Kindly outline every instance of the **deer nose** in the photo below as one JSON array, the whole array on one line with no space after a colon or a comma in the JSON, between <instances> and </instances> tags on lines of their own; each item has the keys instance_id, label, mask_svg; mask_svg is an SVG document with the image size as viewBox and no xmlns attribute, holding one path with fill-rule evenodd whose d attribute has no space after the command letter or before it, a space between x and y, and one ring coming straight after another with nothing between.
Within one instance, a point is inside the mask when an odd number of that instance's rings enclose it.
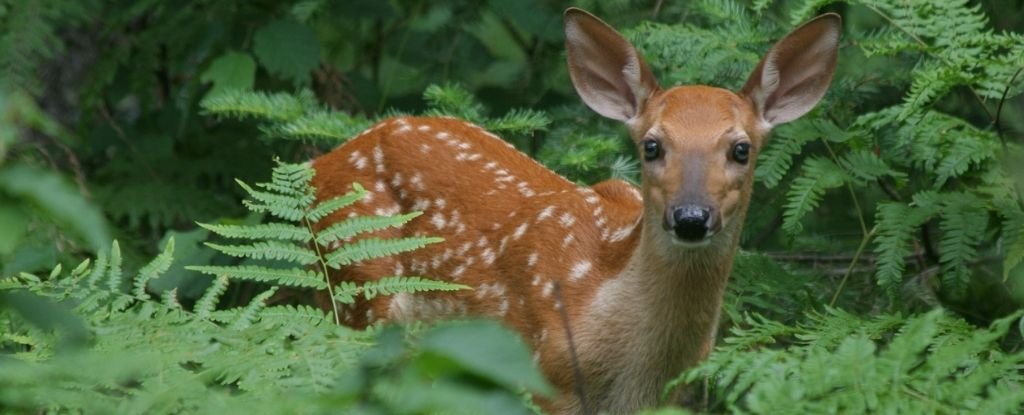
<instances>
[{"instance_id":1,"label":"deer nose","mask_svg":"<svg viewBox=\"0 0 1024 415\"><path fill-rule=\"evenodd\" d=\"M684 205L675 208L672 212L671 217L671 227L674 232L681 240L693 242L698 242L707 236L712 226L712 220L711 209L707 207L696 205Z\"/></svg>"}]
</instances>

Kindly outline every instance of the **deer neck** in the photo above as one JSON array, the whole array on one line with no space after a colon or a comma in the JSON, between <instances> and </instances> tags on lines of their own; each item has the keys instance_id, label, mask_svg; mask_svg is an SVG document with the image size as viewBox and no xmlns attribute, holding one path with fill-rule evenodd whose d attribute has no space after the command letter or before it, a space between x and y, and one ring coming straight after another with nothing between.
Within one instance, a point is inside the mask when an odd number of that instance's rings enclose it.
<instances>
[{"instance_id":1,"label":"deer neck","mask_svg":"<svg viewBox=\"0 0 1024 415\"><path fill-rule=\"evenodd\" d=\"M609 372L604 369L589 373L587 381L598 390L618 390L617 402L605 402L610 407L631 408L630 403L647 402L657 397L665 383L705 357L713 345L724 292L738 241L740 225L727 226L711 245L694 250L673 245L659 223L648 216L644 221L631 258L621 273L601 287L591 309L589 325L585 323L581 335L585 336L582 353L599 362L616 362L618 367Z\"/></svg>"}]
</instances>

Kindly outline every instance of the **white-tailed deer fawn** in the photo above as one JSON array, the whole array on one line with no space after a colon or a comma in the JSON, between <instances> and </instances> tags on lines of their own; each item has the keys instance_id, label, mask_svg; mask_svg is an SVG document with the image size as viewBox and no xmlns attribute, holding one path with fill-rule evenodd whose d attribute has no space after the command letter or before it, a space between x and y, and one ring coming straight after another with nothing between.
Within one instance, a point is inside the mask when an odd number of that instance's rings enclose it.
<instances>
[{"instance_id":1,"label":"white-tailed deer fawn","mask_svg":"<svg viewBox=\"0 0 1024 415\"><path fill-rule=\"evenodd\" d=\"M412 211L425 212L402 229L384 231L377 236L438 235L446 240L415 252L347 267L331 277L336 280L366 281L389 275L418 275L465 284L475 289L451 293L400 294L343 308L343 323L360 328L378 320L405 321L464 315L494 316L519 331L535 352L534 358L561 395L544 406L556 413L582 413L580 398L574 392L573 364L559 308L564 307L574 337L583 390L590 410L621 413L655 405L667 381L708 355L713 345L722 300L752 190L755 159L770 128L803 116L821 99L830 84L836 61L841 18L829 13L802 25L771 48L738 93L707 86L682 86L662 90L633 46L604 22L580 9L565 12L566 57L573 84L585 103L597 113L625 123L643 162L641 189L615 179L581 188L540 165L494 135L474 125L457 119L400 117L381 122L313 163L317 172L314 182L322 199L341 195L357 181L371 191L363 201L322 221L321 227L355 214L393 214ZM553 290L559 284L565 304L557 302Z\"/></svg>"}]
</instances>

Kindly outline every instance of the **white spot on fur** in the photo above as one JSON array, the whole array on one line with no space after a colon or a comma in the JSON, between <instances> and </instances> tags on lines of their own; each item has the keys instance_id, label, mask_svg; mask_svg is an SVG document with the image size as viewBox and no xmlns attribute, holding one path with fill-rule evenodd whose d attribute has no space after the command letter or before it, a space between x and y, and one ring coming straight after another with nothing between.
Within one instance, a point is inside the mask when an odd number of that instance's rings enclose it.
<instances>
[{"instance_id":1,"label":"white spot on fur","mask_svg":"<svg viewBox=\"0 0 1024 415\"><path fill-rule=\"evenodd\" d=\"M531 267L535 266L538 260L538 254L537 252L533 252L528 256L527 260L527 264L530 268Z\"/></svg>"},{"instance_id":2,"label":"white spot on fur","mask_svg":"<svg viewBox=\"0 0 1024 415\"><path fill-rule=\"evenodd\" d=\"M528 227L528 223L524 223L517 227L516 229L512 236L514 240L517 240L521 238L525 233Z\"/></svg>"},{"instance_id":3,"label":"white spot on fur","mask_svg":"<svg viewBox=\"0 0 1024 415\"><path fill-rule=\"evenodd\" d=\"M421 199L417 198L412 208L413 211L424 211L430 207L432 201L425 199Z\"/></svg>"},{"instance_id":4,"label":"white spot on fur","mask_svg":"<svg viewBox=\"0 0 1024 415\"><path fill-rule=\"evenodd\" d=\"M481 255L482 260L488 265L492 265L496 258L495 252L490 248L486 248Z\"/></svg>"},{"instance_id":5,"label":"white spot on fur","mask_svg":"<svg viewBox=\"0 0 1024 415\"><path fill-rule=\"evenodd\" d=\"M425 154L429 153L431 150L431 146L425 143L421 143L420 146L420 151Z\"/></svg>"},{"instance_id":6,"label":"white spot on fur","mask_svg":"<svg viewBox=\"0 0 1024 415\"><path fill-rule=\"evenodd\" d=\"M531 284L532 286L536 286L540 284L541 280L542 280L540 275L539 274L535 274L532 279Z\"/></svg>"},{"instance_id":7,"label":"white spot on fur","mask_svg":"<svg viewBox=\"0 0 1024 415\"><path fill-rule=\"evenodd\" d=\"M471 242L467 242L460 246L460 247L456 252L457 255L462 256L466 254L472 247L472 243Z\"/></svg>"},{"instance_id":8,"label":"white spot on fur","mask_svg":"<svg viewBox=\"0 0 1024 415\"><path fill-rule=\"evenodd\" d=\"M434 202L436 206L438 209L442 209L445 207L446 203L446 201L445 200L441 198L437 198Z\"/></svg>"},{"instance_id":9,"label":"white spot on fur","mask_svg":"<svg viewBox=\"0 0 1024 415\"><path fill-rule=\"evenodd\" d=\"M567 246L575 240L575 235L570 233L563 238L562 245L563 248L567 247Z\"/></svg>"},{"instance_id":10,"label":"white spot on fur","mask_svg":"<svg viewBox=\"0 0 1024 415\"><path fill-rule=\"evenodd\" d=\"M592 262L585 260L575 263L570 271L569 278L572 282L578 280L587 274L592 267Z\"/></svg>"},{"instance_id":11,"label":"white spot on fur","mask_svg":"<svg viewBox=\"0 0 1024 415\"><path fill-rule=\"evenodd\" d=\"M562 226L567 228L571 226L575 223L575 217L571 214L567 212L560 216L560 221L562 225Z\"/></svg>"},{"instance_id":12,"label":"white spot on fur","mask_svg":"<svg viewBox=\"0 0 1024 415\"><path fill-rule=\"evenodd\" d=\"M439 212L433 215L431 219L431 223L438 229L443 229L447 222L443 215Z\"/></svg>"},{"instance_id":13,"label":"white spot on fur","mask_svg":"<svg viewBox=\"0 0 1024 415\"><path fill-rule=\"evenodd\" d=\"M503 298L499 306L499 314L502 316L506 316L509 310L509 302L507 298Z\"/></svg>"},{"instance_id":14,"label":"white spot on fur","mask_svg":"<svg viewBox=\"0 0 1024 415\"><path fill-rule=\"evenodd\" d=\"M413 188L418 191L425 191L426 189L422 179L422 175L416 172L410 180L410 184L412 184Z\"/></svg>"},{"instance_id":15,"label":"white spot on fur","mask_svg":"<svg viewBox=\"0 0 1024 415\"><path fill-rule=\"evenodd\" d=\"M422 125L418 127L417 126L417 130L423 132L431 131L429 130L432 128L428 125Z\"/></svg>"},{"instance_id":16,"label":"white spot on fur","mask_svg":"<svg viewBox=\"0 0 1024 415\"><path fill-rule=\"evenodd\" d=\"M587 196L585 199L586 202L590 204L595 204L599 202L599 198L596 196Z\"/></svg>"},{"instance_id":17,"label":"white spot on fur","mask_svg":"<svg viewBox=\"0 0 1024 415\"><path fill-rule=\"evenodd\" d=\"M542 210L538 216L537 219L538 222L543 221L543 220L552 216L555 209L555 206L548 206Z\"/></svg>"},{"instance_id":18,"label":"white spot on fur","mask_svg":"<svg viewBox=\"0 0 1024 415\"><path fill-rule=\"evenodd\" d=\"M386 185L384 181L382 180L378 180L375 184L375 190L378 192L384 192L386 189Z\"/></svg>"},{"instance_id":19,"label":"white spot on fur","mask_svg":"<svg viewBox=\"0 0 1024 415\"><path fill-rule=\"evenodd\" d=\"M549 281L543 286L542 291L542 296L546 298L550 296L553 290L554 286L553 281Z\"/></svg>"},{"instance_id":20,"label":"white spot on fur","mask_svg":"<svg viewBox=\"0 0 1024 415\"><path fill-rule=\"evenodd\" d=\"M492 161L485 164L484 167L485 170L491 170L497 167L497 163Z\"/></svg>"},{"instance_id":21,"label":"white spot on fur","mask_svg":"<svg viewBox=\"0 0 1024 415\"><path fill-rule=\"evenodd\" d=\"M452 277L456 279L462 275L463 275L466 270L466 265L459 265L459 266L455 268L451 274Z\"/></svg>"},{"instance_id":22,"label":"white spot on fur","mask_svg":"<svg viewBox=\"0 0 1024 415\"><path fill-rule=\"evenodd\" d=\"M403 182L403 180L402 176L400 172L396 172L391 181L391 184L393 188L399 188Z\"/></svg>"},{"instance_id":23,"label":"white spot on fur","mask_svg":"<svg viewBox=\"0 0 1024 415\"><path fill-rule=\"evenodd\" d=\"M383 157L383 152L381 146L378 144L373 150L373 157L375 165L376 173L381 174L385 172L385 167Z\"/></svg>"}]
</instances>

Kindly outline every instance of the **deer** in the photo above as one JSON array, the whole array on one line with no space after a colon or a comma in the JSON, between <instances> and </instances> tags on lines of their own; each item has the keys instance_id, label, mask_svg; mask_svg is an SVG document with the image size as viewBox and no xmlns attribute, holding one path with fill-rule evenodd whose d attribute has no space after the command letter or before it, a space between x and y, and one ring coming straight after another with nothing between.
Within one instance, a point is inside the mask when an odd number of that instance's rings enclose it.
<instances>
[{"instance_id":1,"label":"deer","mask_svg":"<svg viewBox=\"0 0 1024 415\"><path fill-rule=\"evenodd\" d=\"M316 224L320 229L355 215L424 212L403 227L378 231L377 237L441 235L445 241L408 253L368 261L332 272L331 281L367 282L388 275L416 275L470 286L470 290L400 294L339 306L342 324L358 328L379 322L405 322L476 316L498 319L519 333L533 352L533 359L559 394L540 403L549 413L626 413L658 405L661 392L669 380L707 357L714 346L723 298L751 197L756 158L772 128L805 115L824 97L835 71L841 26L840 16L826 13L801 25L771 47L738 92L695 84L662 89L634 46L605 22L581 9L570 8L564 12L565 45L570 79L582 101L599 115L624 123L641 160L641 186L613 179L587 187L577 185L539 164L499 137L467 121L446 117L395 117L380 122L312 162L320 201L342 195L358 182L367 190L366 198ZM329 311L331 299L320 295L319 304Z\"/></svg>"}]
</instances>

